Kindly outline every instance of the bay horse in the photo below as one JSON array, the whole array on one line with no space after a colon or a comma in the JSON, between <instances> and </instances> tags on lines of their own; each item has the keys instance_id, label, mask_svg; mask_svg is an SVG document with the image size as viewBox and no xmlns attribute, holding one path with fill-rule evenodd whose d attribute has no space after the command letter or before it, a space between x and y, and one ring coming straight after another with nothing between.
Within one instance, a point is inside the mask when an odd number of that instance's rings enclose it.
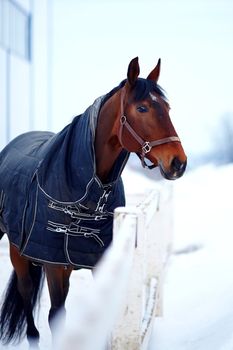
<instances>
[{"instance_id":1,"label":"bay horse","mask_svg":"<svg viewBox=\"0 0 233 350\"><path fill-rule=\"evenodd\" d=\"M174 180L182 176L185 170L187 159L169 115L169 105L163 90L157 83L160 73L160 59L146 79L139 78L139 65L137 56L129 64L126 79L107 94L97 99L82 115L78 116L58 134L47 132L29 132L19 136L8 144L0 154L0 238L6 233L10 243L10 257L14 270L6 291L0 317L0 339L4 343L19 341L26 335L30 344L39 344L39 333L34 322L35 307L40 296L44 275L46 275L51 303L48 320L53 335L53 320L58 311L65 310L65 302L69 288L69 280L72 270L82 268L93 269L112 239L113 212L116 207L125 205L124 188L120 177L131 152L135 152L140 159L143 167L159 167L163 178ZM148 166L147 159L152 164Z\"/></svg>"}]
</instances>

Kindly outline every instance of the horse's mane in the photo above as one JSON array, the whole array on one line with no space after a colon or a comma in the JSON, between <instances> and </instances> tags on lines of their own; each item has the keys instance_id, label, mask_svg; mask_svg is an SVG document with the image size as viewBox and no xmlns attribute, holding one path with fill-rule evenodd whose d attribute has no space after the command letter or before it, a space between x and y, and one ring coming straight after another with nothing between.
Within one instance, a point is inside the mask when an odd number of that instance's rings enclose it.
<instances>
[{"instance_id":1,"label":"horse's mane","mask_svg":"<svg viewBox=\"0 0 233 350\"><path fill-rule=\"evenodd\" d=\"M165 92L158 84L151 80L140 78L138 78L135 85L134 90L134 96L135 102L141 101L147 98L150 92L151 93L155 93L162 97L165 102L169 102L168 101L166 97ZM127 80L125 78L118 86L113 88L111 91L106 94L102 102L102 105L110 98L119 90L124 86Z\"/></svg>"},{"instance_id":2,"label":"horse's mane","mask_svg":"<svg viewBox=\"0 0 233 350\"><path fill-rule=\"evenodd\" d=\"M109 99L119 90L125 85L126 81L126 79L124 79L118 86L113 88L111 91L106 94L102 102L102 105Z\"/></svg>"}]
</instances>

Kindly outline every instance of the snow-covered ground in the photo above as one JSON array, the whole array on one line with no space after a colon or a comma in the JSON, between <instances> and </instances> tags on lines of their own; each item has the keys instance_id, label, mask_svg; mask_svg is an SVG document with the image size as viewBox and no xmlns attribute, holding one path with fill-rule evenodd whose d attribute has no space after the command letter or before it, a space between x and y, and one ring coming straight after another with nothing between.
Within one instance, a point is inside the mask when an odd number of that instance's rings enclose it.
<instances>
[{"instance_id":1,"label":"snow-covered ground","mask_svg":"<svg viewBox=\"0 0 233 350\"><path fill-rule=\"evenodd\" d=\"M168 266L164 291L164 316L160 319L156 319L149 350L233 350L233 312L231 308L233 304L233 279L231 275L233 268L233 255L232 251L233 235L232 223L233 207L232 201L233 195L232 181L233 177L233 166L228 166L217 168L213 166L207 166L185 174L184 177L174 182L174 199L175 209L174 216L175 230L174 253L171 258ZM69 312L75 304L76 293L77 289L86 287L92 280L90 273L83 270L72 274L70 291L67 302L67 315L69 319ZM47 288L44 288L44 292L42 297L39 324L41 336L40 350L49 349L50 341L47 319L49 305ZM144 191L155 185L151 180L143 180L142 176L126 169L124 176L127 192L132 193L139 190ZM7 242L4 238L0 243L0 274L1 278L0 293L4 289L11 270L7 249ZM27 350L27 343L25 340L17 349ZM4 348L0 344L0 349Z\"/></svg>"},{"instance_id":2,"label":"snow-covered ground","mask_svg":"<svg viewBox=\"0 0 233 350\"><path fill-rule=\"evenodd\" d=\"M233 208L233 188L232 184L233 174L233 165L219 168L208 166L189 173L174 184L175 192L175 229L174 254L171 258L168 268L164 292L164 317L156 320L152 337L150 350L233 350L233 280L232 276L233 266L233 226L232 222Z\"/></svg>"}]
</instances>

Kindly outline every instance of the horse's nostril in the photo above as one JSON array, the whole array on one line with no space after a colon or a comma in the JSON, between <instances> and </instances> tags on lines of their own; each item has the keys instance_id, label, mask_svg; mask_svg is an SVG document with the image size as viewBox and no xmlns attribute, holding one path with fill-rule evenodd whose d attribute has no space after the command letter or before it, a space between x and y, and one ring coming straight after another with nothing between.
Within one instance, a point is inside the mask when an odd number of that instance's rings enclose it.
<instances>
[{"instance_id":1,"label":"horse's nostril","mask_svg":"<svg viewBox=\"0 0 233 350\"><path fill-rule=\"evenodd\" d=\"M186 163L182 163L179 159L179 158L176 157L172 160L171 165L174 171L181 171L181 170L185 169Z\"/></svg>"}]
</instances>

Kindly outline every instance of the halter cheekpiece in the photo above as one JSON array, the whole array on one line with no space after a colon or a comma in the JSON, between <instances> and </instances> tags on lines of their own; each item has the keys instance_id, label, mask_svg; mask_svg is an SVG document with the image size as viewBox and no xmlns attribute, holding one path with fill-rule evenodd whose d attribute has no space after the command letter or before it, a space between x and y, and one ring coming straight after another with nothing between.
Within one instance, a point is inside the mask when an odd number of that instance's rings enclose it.
<instances>
[{"instance_id":1,"label":"halter cheekpiece","mask_svg":"<svg viewBox=\"0 0 233 350\"><path fill-rule=\"evenodd\" d=\"M156 165L150 165L146 164L145 159L146 154L150 152L153 147L172 142L181 142L178 136L172 136L152 141L146 141L142 139L130 125L127 120L127 118L124 113L123 106L123 97L121 97L121 113L120 122L119 139L122 146L123 147L124 147L123 142L123 128L125 127L134 139L140 144L141 148L141 152L136 154L139 156L143 168L153 169Z\"/></svg>"}]
</instances>

